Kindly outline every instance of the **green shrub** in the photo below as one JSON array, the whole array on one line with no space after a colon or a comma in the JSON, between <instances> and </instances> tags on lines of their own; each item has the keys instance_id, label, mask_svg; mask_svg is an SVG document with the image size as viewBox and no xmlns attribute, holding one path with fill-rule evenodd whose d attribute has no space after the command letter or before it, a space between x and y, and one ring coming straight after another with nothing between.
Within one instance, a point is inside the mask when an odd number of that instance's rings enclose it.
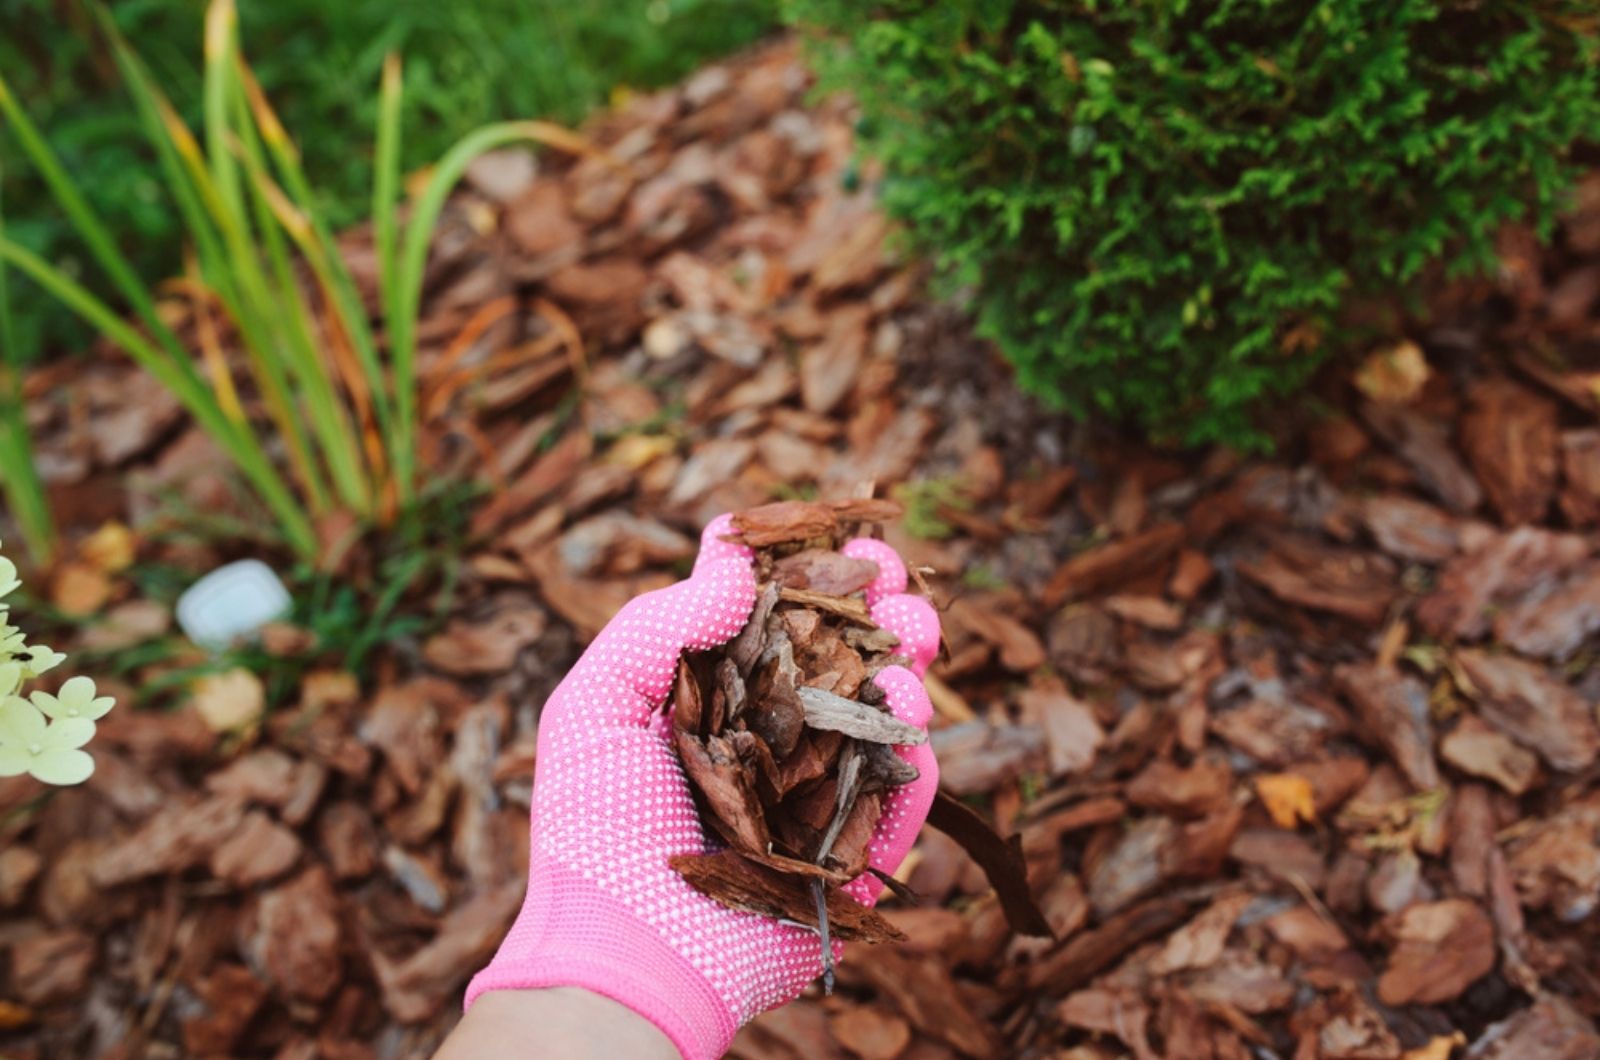
<instances>
[{"instance_id":1,"label":"green shrub","mask_svg":"<svg viewBox=\"0 0 1600 1060\"><path fill-rule=\"evenodd\" d=\"M1295 390L1334 345L1340 308L1356 298L1402 290L1432 261L1459 271L1487 266L1497 226L1524 216L1547 228L1573 176L1572 146L1600 130L1599 23L1592 0L1324 0L1320 3L1256 0L787 0L790 18L824 33L819 55L826 85L850 89L861 102L863 145L885 163L884 200L957 289L971 290L981 327L1015 363L1022 385L1077 413L1098 409L1168 441L1260 443L1251 415L1263 399Z\"/></svg>"}]
</instances>

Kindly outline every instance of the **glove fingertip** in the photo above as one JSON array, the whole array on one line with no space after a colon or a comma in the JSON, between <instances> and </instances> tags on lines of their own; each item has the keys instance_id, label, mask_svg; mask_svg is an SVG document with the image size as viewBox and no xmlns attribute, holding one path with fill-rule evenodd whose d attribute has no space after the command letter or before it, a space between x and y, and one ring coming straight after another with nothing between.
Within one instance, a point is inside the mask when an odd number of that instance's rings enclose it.
<instances>
[{"instance_id":1,"label":"glove fingertip","mask_svg":"<svg viewBox=\"0 0 1600 1060\"><path fill-rule=\"evenodd\" d=\"M747 559L736 555L712 560L699 566L689 581L683 584L689 589L683 605L684 616L691 625L682 645L688 650L701 650L726 642L737 634L748 620L756 598L756 586L754 573Z\"/></svg>"},{"instance_id":2,"label":"glove fingertip","mask_svg":"<svg viewBox=\"0 0 1600 1060\"><path fill-rule=\"evenodd\" d=\"M699 551L694 570L696 577L704 566L729 559L739 559L748 564L754 557L753 550L736 540L727 540L729 536L738 533L732 522L732 514L725 513L710 521L702 531Z\"/></svg>"},{"instance_id":3,"label":"glove fingertip","mask_svg":"<svg viewBox=\"0 0 1600 1060\"><path fill-rule=\"evenodd\" d=\"M908 574L903 560L893 548L881 540L870 538L856 538L846 543L841 550L842 554L857 559L868 560L877 564L879 571L878 576L866 587L866 597L870 607L887 597L905 592L908 584Z\"/></svg>"},{"instance_id":4,"label":"glove fingertip","mask_svg":"<svg viewBox=\"0 0 1600 1060\"><path fill-rule=\"evenodd\" d=\"M919 728L926 728L931 721L933 709L923 681L914 673L905 667L896 665L884 668L873 678L874 682L884 693L887 704L895 717L899 720Z\"/></svg>"}]
</instances>

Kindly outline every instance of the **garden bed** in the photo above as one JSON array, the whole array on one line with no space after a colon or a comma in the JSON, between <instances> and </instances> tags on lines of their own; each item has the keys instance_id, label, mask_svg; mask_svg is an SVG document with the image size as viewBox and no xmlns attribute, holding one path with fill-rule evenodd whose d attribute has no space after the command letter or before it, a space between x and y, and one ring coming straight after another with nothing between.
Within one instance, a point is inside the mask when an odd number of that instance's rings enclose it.
<instances>
[{"instance_id":1,"label":"garden bed","mask_svg":"<svg viewBox=\"0 0 1600 1060\"><path fill-rule=\"evenodd\" d=\"M64 523L86 532L114 519L137 529L86 537L46 593L62 615L82 614L79 657L127 668L87 785L43 797L27 778L3 781L1 1047L8 1056L425 1056L456 1021L464 980L491 955L521 901L538 706L610 614L634 593L676 580L693 556L696 529L716 514L796 495L842 496L866 481L908 505L895 543L941 597L948 651L931 673L943 787L1022 835L1037 893L1060 941L1013 938L981 873L944 837L927 832L902 873L922 904L883 903L907 943L849 949L833 998L812 993L744 1030L739 1057L1401 1057L1587 1058L1599 1053L1600 735L1594 633L1600 630L1600 405L1593 375L1554 367L1549 355L1593 356L1600 269L1600 184L1549 251L1512 232L1497 280L1443 291L1415 332L1429 375L1403 350L1373 359L1360 385L1330 374L1324 415L1287 434L1277 458L1163 454L1053 418L1010 389L1007 373L958 313L927 298L923 270L899 263L852 149L848 103L811 103L795 48L782 42L601 117L587 132L610 156L576 162L497 155L476 166L437 234L421 331L425 466L482 482L447 619L426 636L389 624L359 675L288 626L266 638L260 688L237 670L171 711L130 709L139 693L196 660L150 648L170 643L169 591L220 560L261 551L213 450L158 388L115 359L49 367L30 380L42 464ZM340 579L375 581L364 543L334 565ZM370 294L371 238L358 230L343 243Z\"/></svg>"}]
</instances>

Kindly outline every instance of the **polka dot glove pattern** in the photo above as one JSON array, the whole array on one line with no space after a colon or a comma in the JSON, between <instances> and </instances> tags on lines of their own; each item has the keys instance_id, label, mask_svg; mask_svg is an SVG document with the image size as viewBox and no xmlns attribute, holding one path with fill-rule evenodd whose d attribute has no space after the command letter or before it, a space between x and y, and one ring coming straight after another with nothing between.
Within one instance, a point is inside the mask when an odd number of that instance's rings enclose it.
<instances>
[{"instance_id":1,"label":"polka dot glove pattern","mask_svg":"<svg viewBox=\"0 0 1600 1060\"><path fill-rule=\"evenodd\" d=\"M741 1025L762 1011L791 1000L821 973L817 934L767 917L732 911L693 890L667 863L671 856L711 850L671 742L670 719L661 710L682 651L703 650L731 639L747 620L757 594L749 548L722 538L733 531L726 515L707 526L696 565L688 580L632 599L609 623L548 700L541 716L532 814L529 888L522 909L491 963L474 977L466 992L467 1007L487 991L575 985L614 999L652 1021L691 1060L721 1056ZM938 617L926 600L906 594L906 571L897 554L879 541L855 540L843 551L878 563L881 572L866 594L874 620L897 635L913 666L886 668L877 678L896 717L926 727L932 711L920 678L939 647ZM937 789L937 765L929 747L896 748L921 773L918 780L892 793L870 848L873 867L892 874L913 844ZM854 898L870 905L883 886L868 873L849 886Z\"/></svg>"}]
</instances>

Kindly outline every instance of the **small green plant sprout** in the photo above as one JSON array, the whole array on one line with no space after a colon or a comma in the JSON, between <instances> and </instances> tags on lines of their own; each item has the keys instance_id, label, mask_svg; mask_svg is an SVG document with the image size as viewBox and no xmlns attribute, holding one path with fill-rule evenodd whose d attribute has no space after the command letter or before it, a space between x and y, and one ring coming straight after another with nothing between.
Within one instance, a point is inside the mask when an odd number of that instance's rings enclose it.
<instances>
[{"instance_id":1,"label":"small green plant sprout","mask_svg":"<svg viewBox=\"0 0 1600 1060\"><path fill-rule=\"evenodd\" d=\"M966 511L971 508L971 502L962 491L963 484L958 478L920 478L898 485L893 489L893 496L905 506L903 525L907 533L914 537L925 540L945 540L955 532L947 513Z\"/></svg>"},{"instance_id":2,"label":"small green plant sprout","mask_svg":"<svg viewBox=\"0 0 1600 1060\"><path fill-rule=\"evenodd\" d=\"M34 691L25 699L21 693L25 684L60 664L66 656L42 644L27 645L24 634L10 623L9 605L0 602L0 778L28 774L47 784L71 785L83 782L95 771L92 757L82 749L96 733L95 722L113 708L113 698L99 695L92 679L82 676L70 677L56 694ZM0 601L21 586L14 563L0 555Z\"/></svg>"}]
</instances>

